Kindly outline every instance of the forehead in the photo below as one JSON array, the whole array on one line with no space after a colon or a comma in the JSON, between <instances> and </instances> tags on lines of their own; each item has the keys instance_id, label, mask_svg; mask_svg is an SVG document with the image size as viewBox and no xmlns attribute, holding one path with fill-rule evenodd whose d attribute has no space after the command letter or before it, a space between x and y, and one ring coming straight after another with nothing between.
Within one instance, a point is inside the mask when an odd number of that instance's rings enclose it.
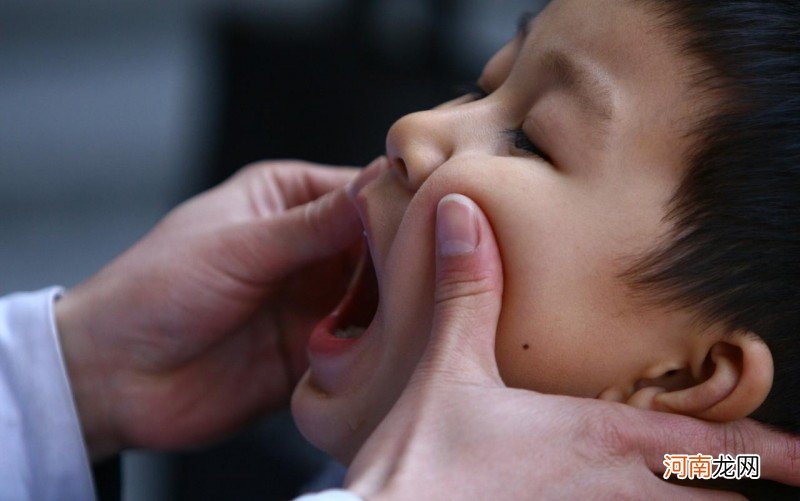
<instances>
[{"instance_id":1,"label":"forehead","mask_svg":"<svg viewBox=\"0 0 800 501\"><path fill-rule=\"evenodd\" d=\"M530 59L548 52L559 51L595 66L622 84L630 82L657 84L666 78L675 81L692 65L674 46L675 34L668 29L663 19L639 2L632 0L552 0L541 13L530 21L520 56L524 59Z\"/></svg>"},{"instance_id":2,"label":"forehead","mask_svg":"<svg viewBox=\"0 0 800 501\"><path fill-rule=\"evenodd\" d=\"M641 153L673 166L684 164L683 152L688 148L688 133L695 127L700 110L690 78L697 70L695 63L676 48L676 34L671 32L662 18L639 2L632 0L553 0L527 27L527 37L519 37L505 48L486 67L482 81L493 89L505 85L517 94L527 93L546 98L552 97L554 67L548 64L554 54L561 54L588 70L589 75L603 86L588 86L595 94L595 100L603 101L602 90L607 90L609 100L613 105L612 142L621 148L635 144ZM581 100L580 93L560 93L555 98L561 103ZM585 118L580 126L598 125ZM559 109L570 110L570 106L555 106Z\"/></svg>"},{"instance_id":3,"label":"forehead","mask_svg":"<svg viewBox=\"0 0 800 501\"><path fill-rule=\"evenodd\" d=\"M560 52L613 76L619 85L640 89L668 88L677 81L683 86L689 82L686 76L697 70L696 62L683 55L676 48L675 40L678 35L667 27L664 19L644 2L632 0L554 0L536 17L530 17L516 38L486 66L482 80L495 89L506 80L513 68L524 63L541 63L542 56L547 53ZM527 70L540 70L535 64Z\"/></svg>"}]
</instances>

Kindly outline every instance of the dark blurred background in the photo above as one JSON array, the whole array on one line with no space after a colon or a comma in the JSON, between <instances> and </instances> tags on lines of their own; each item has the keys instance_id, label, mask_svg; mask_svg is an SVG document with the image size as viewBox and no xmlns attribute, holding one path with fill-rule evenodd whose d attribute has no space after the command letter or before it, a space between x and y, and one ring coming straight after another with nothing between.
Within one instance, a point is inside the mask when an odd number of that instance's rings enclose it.
<instances>
[{"instance_id":1,"label":"dark blurred background","mask_svg":"<svg viewBox=\"0 0 800 501\"><path fill-rule=\"evenodd\" d=\"M485 61L513 35L518 13L539 10L546 0L177 0L151 1L2 0L0 10L0 294L55 285L73 286L133 243L177 202L218 182L245 164L260 159L293 157L334 164L362 165L383 152L386 131L399 116L457 97L459 85L476 79ZM302 440L286 413L269 419L225 443L181 454L125 453L121 459L123 500L187 499L286 499L305 489L335 485L343 470Z\"/></svg>"}]
</instances>

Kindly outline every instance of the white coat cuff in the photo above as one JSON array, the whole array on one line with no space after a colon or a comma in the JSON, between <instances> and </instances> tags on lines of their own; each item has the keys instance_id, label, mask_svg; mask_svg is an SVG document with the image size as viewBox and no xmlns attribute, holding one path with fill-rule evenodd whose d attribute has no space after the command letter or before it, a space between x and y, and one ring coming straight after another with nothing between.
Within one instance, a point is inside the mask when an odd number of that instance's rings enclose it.
<instances>
[{"instance_id":1,"label":"white coat cuff","mask_svg":"<svg viewBox=\"0 0 800 501\"><path fill-rule=\"evenodd\" d=\"M63 499L80 500L94 500L95 496L89 460L63 359L54 317L54 302L63 289L52 287L38 292L13 294L0 299L0 444L0 499L41 500Z\"/></svg>"}]
</instances>

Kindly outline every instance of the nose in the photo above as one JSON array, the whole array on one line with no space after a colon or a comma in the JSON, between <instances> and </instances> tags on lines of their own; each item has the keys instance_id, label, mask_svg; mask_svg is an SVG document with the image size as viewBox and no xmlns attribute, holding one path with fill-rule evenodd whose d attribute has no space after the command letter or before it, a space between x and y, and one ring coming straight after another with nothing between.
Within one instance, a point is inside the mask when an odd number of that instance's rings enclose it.
<instances>
[{"instance_id":1,"label":"nose","mask_svg":"<svg viewBox=\"0 0 800 501\"><path fill-rule=\"evenodd\" d=\"M455 133L452 122L448 116L449 110L439 110L435 109L410 114L403 117L393 124L388 133L386 141L387 156L392 167L405 183L410 190L416 191L435 170L444 163L453 155L455 147Z\"/></svg>"}]
</instances>

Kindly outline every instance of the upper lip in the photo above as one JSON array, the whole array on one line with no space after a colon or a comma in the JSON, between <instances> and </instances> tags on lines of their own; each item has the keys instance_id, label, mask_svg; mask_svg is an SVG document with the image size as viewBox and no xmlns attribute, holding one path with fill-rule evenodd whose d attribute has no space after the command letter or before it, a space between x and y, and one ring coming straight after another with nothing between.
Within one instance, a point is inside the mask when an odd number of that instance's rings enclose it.
<instances>
[{"instance_id":1,"label":"upper lip","mask_svg":"<svg viewBox=\"0 0 800 501\"><path fill-rule=\"evenodd\" d=\"M351 199L356 209L363 226L367 244L376 272L383 269L392 245L409 206L409 202L402 192L402 187L397 185L394 173L390 170L384 170L379 176L362 187ZM382 275L378 273L379 283Z\"/></svg>"},{"instance_id":2,"label":"upper lip","mask_svg":"<svg viewBox=\"0 0 800 501\"><path fill-rule=\"evenodd\" d=\"M363 189L354 197L353 202L356 208L362 223L368 246L374 262L375 257L372 240L373 240L373 231L368 214L368 207L369 203Z\"/></svg>"},{"instance_id":3,"label":"upper lip","mask_svg":"<svg viewBox=\"0 0 800 501\"><path fill-rule=\"evenodd\" d=\"M382 156L373 161L349 188L348 195L356 208L364 228L364 231L372 258L375 259L374 250L373 231L369 216L369 202L365 192L368 187L374 184L389 167L389 162L386 156Z\"/></svg>"}]
</instances>

